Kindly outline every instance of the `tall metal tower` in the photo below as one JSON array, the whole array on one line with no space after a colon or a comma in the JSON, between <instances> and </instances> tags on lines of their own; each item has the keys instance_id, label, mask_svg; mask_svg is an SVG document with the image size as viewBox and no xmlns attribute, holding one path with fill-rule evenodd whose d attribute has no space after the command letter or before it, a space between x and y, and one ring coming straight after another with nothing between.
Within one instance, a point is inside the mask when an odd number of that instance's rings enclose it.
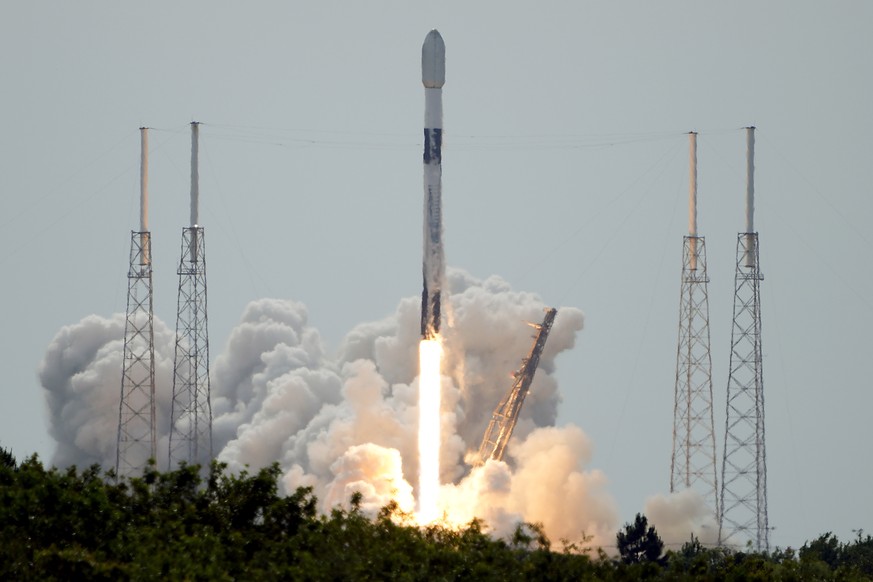
<instances>
[{"instance_id":1,"label":"tall metal tower","mask_svg":"<svg viewBox=\"0 0 873 582\"><path fill-rule=\"evenodd\" d=\"M169 465L171 469L181 462L206 466L212 459L212 415L210 397L208 327L207 322L207 288L204 228L198 224L199 199L198 149L199 123L192 122L191 192L191 226L182 229L181 258L178 271L179 281L177 312L173 391L169 445Z\"/></svg>"},{"instance_id":2,"label":"tall metal tower","mask_svg":"<svg viewBox=\"0 0 873 582\"><path fill-rule=\"evenodd\" d=\"M131 477L140 475L150 459L154 459L156 455L155 406L155 385L153 319L152 272L150 243L150 234L148 227L148 128L141 128L141 207L139 231L132 231L128 277L128 291L117 441L116 474L120 477Z\"/></svg>"},{"instance_id":3,"label":"tall metal tower","mask_svg":"<svg viewBox=\"0 0 873 582\"><path fill-rule=\"evenodd\" d=\"M702 496L716 516L718 511L716 455L714 428L711 353L710 346L708 284L705 247L705 238L697 234L697 133L691 132L690 139L689 235L684 237L683 263L680 302L680 316L676 370L670 492L692 487Z\"/></svg>"},{"instance_id":4,"label":"tall metal tower","mask_svg":"<svg viewBox=\"0 0 873 582\"><path fill-rule=\"evenodd\" d=\"M529 324L537 330L529 357L524 358L520 369L514 373L515 380L509 392L499 404L495 410L483 438L479 451L478 463L481 464L490 459L502 460L507 445L515 428L521 408L528 393L539 363L540 357L554 321L557 310L553 308L548 308L542 324Z\"/></svg>"},{"instance_id":5,"label":"tall metal tower","mask_svg":"<svg viewBox=\"0 0 873 582\"><path fill-rule=\"evenodd\" d=\"M763 276L759 269L758 236L753 226L754 197L754 126L747 129L747 171L746 232L738 234L736 262L735 291L729 379L727 391L726 429L723 459L721 501L719 512L719 544L741 544L750 539L758 551L769 551L769 531L767 504L764 403L761 336L760 287Z\"/></svg>"}]
</instances>

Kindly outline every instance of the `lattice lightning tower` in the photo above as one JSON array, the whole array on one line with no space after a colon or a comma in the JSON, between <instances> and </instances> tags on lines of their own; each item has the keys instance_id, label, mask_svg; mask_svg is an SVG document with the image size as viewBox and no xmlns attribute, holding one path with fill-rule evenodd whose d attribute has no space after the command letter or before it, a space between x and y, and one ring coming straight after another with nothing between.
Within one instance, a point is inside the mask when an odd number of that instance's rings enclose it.
<instances>
[{"instance_id":1,"label":"lattice lightning tower","mask_svg":"<svg viewBox=\"0 0 873 582\"><path fill-rule=\"evenodd\" d=\"M717 515L717 486L710 342L708 286L705 246L705 238L697 235L697 177L696 132L690 134L690 168L689 235L684 237L683 263L680 300L680 315L676 372L670 492L691 488L698 492L712 509L713 515Z\"/></svg>"},{"instance_id":2,"label":"lattice lightning tower","mask_svg":"<svg viewBox=\"0 0 873 582\"><path fill-rule=\"evenodd\" d=\"M117 438L116 474L121 477L132 477L141 475L149 460L156 457L155 402L155 360L153 328L152 267L148 223L148 129L141 128L141 198L140 231L131 231L131 245L128 278L128 295L124 341L119 419Z\"/></svg>"},{"instance_id":3,"label":"lattice lightning tower","mask_svg":"<svg viewBox=\"0 0 873 582\"><path fill-rule=\"evenodd\" d=\"M754 126L747 129L747 165L748 169L746 232L738 234L730 370L727 392L726 431L722 472L722 485L719 514L719 543L723 545L738 545L751 539L757 551L769 551L769 529L767 506L764 400L762 365L760 294L760 284L763 279L759 266L758 237L753 225L754 197L753 174L754 170Z\"/></svg>"},{"instance_id":4,"label":"lattice lightning tower","mask_svg":"<svg viewBox=\"0 0 873 582\"><path fill-rule=\"evenodd\" d=\"M191 226L182 230L181 258L178 271L179 276L173 392L169 446L169 468L181 463L207 465L212 459L212 415L210 397L208 326L207 317L207 289L204 229L198 224L199 198L198 147L199 123L193 122L192 127L191 197Z\"/></svg>"}]
</instances>

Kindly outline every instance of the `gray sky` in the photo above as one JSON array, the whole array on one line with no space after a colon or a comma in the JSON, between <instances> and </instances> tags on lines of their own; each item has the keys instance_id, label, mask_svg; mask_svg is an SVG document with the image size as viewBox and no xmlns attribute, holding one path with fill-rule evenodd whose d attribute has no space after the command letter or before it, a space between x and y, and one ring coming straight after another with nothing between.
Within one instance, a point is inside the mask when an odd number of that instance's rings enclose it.
<instances>
[{"instance_id":1,"label":"gray sky","mask_svg":"<svg viewBox=\"0 0 873 582\"><path fill-rule=\"evenodd\" d=\"M0 355L7 378L0 385L0 442L22 457L34 451L49 459L54 445L46 430L43 394L34 372L58 329L93 313L106 316L125 309L130 230L138 227L139 126L152 126L150 179L156 316L174 325L180 232L188 219L189 121L201 121L201 220L207 231L211 347L217 355L247 302L264 296L302 300L331 350L353 325L392 314L399 299L420 293L422 91L419 47L429 29L438 27L447 45L443 173L447 263L482 278L496 273L520 290L537 292L548 305L581 307L587 319L576 348L557 360L564 399L558 422L578 424L594 441L593 466L604 471L626 522L650 496L668 490L682 238L687 224L688 130L699 131L699 228L708 246L717 448L723 443L736 233L744 229L745 125L756 125L756 225L761 240L763 335L771 544L796 546L828 530L847 540L857 528L873 531L869 370L873 277L870 270L873 164L870 2L556 2L529 6L503 2L406 3L23 2L7 5L0 23L0 67L4 87L0 117L0 299Z\"/></svg>"}]
</instances>

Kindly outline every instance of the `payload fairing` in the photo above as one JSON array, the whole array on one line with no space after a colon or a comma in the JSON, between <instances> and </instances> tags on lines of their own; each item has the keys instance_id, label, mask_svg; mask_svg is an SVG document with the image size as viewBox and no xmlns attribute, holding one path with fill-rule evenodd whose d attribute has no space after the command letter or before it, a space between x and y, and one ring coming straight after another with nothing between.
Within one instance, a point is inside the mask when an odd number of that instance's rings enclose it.
<instances>
[{"instance_id":1,"label":"payload fairing","mask_svg":"<svg viewBox=\"0 0 873 582\"><path fill-rule=\"evenodd\" d=\"M441 294L443 287L445 268L442 235L441 175L442 118L442 88L445 81L445 43L437 30L433 30L427 35L422 48L422 80L425 90L424 155L424 229L422 306L421 315L421 333L423 339L433 339L440 334Z\"/></svg>"}]
</instances>

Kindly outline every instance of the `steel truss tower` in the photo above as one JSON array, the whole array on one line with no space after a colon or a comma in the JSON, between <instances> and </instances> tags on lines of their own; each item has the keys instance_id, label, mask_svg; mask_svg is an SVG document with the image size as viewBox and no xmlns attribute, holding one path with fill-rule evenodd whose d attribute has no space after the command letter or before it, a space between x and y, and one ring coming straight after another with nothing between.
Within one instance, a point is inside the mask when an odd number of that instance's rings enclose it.
<instances>
[{"instance_id":1,"label":"steel truss tower","mask_svg":"<svg viewBox=\"0 0 873 582\"><path fill-rule=\"evenodd\" d=\"M673 445L670 492L690 488L699 492L716 516L718 507L713 405L709 320L708 281L704 237L685 236L684 241L683 264L674 407ZM696 257L697 269L691 268L692 257Z\"/></svg>"},{"instance_id":2,"label":"steel truss tower","mask_svg":"<svg viewBox=\"0 0 873 582\"><path fill-rule=\"evenodd\" d=\"M212 416L210 394L206 262L204 228L198 225L198 123L192 123L192 159L191 226L182 230L181 257L178 271L179 281L177 312L173 391L169 445L169 465L171 469L180 463L207 465L212 461Z\"/></svg>"},{"instance_id":3,"label":"steel truss tower","mask_svg":"<svg viewBox=\"0 0 873 582\"><path fill-rule=\"evenodd\" d=\"M148 149L147 128L141 128L141 209L140 232L132 231L128 277L128 292L122 368L121 392L117 440L116 475L120 477L132 477L141 475L149 460L156 457L155 400L155 385L153 319L152 273L150 242L151 237L147 227L148 207L147 201Z\"/></svg>"},{"instance_id":4,"label":"steel truss tower","mask_svg":"<svg viewBox=\"0 0 873 582\"><path fill-rule=\"evenodd\" d=\"M747 231L738 235L730 369L727 391L726 426L722 472L722 484L719 514L719 543L723 545L743 544L751 539L757 551L769 551L769 530L767 503L764 403L761 336L760 287L763 276L759 269L758 235L753 229L753 172L754 128L747 128L748 156Z\"/></svg>"},{"instance_id":5,"label":"steel truss tower","mask_svg":"<svg viewBox=\"0 0 873 582\"><path fill-rule=\"evenodd\" d=\"M553 308L548 308L542 324L529 324L537 330L529 357L524 358L520 369L514 373L515 380L509 392L498 405L487 428L479 450L478 464L482 464L489 459L502 460L505 450L517 422L524 401L528 393L540 360L541 355L555 318L557 310Z\"/></svg>"},{"instance_id":6,"label":"steel truss tower","mask_svg":"<svg viewBox=\"0 0 873 582\"><path fill-rule=\"evenodd\" d=\"M716 453L714 428L711 351L710 345L708 282L705 245L705 238L697 235L696 201L697 197L697 176L696 133L690 133L690 170L689 235L684 237L674 406L673 440L670 492L691 488L701 495L716 516L718 507Z\"/></svg>"}]
</instances>

